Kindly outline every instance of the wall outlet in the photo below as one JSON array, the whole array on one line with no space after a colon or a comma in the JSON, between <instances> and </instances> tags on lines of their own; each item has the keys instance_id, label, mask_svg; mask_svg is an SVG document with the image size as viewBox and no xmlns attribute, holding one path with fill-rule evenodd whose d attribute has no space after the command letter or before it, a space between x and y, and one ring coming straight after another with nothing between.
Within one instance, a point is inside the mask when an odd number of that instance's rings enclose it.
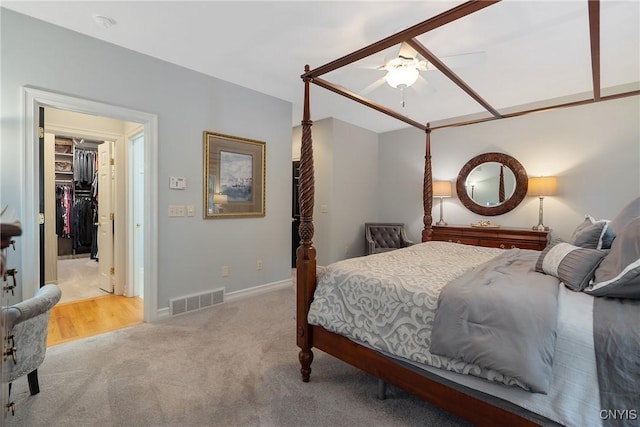
<instances>
[{"instance_id":1,"label":"wall outlet","mask_svg":"<svg viewBox=\"0 0 640 427\"><path fill-rule=\"evenodd\" d=\"M261 260L257 260L257 262L256 266L257 270L262 270L263 268L263 261Z\"/></svg>"},{"instance_id":2,"label":"wall outlet","mask_svg":"<svg viewBox=\"0 0 640 427\"><path fill-rule=\"evenodd\" d=\"M228 277L230 275L230 271L229 266L222 266L222 277Z\"/></svg>"}]
</instances>

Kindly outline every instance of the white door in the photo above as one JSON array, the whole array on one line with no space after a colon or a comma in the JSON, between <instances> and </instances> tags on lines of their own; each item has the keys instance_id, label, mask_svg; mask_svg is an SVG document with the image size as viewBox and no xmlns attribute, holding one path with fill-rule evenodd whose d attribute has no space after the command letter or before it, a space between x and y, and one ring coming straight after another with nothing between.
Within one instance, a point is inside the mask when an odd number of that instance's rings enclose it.
<instances>
[{"instance_id":1,"label":"white door","mask_svg":"<svg viewBox=\"0 0 640 427\"><path fill-rule=\"evenodd\" d=\"M112 193L114 177L114 166L112 165L113 151L113 143L110 141L106 141L98 146L98 252L100 283L100 287L107 292L113 292L114 288L113 277L114 251L113 198Z\"/></svg>"},{"instance_id":2,"label":"white door","mask_svg":"<svg viewBox=\"0 0 640 427\"><path fill-rule=\"evenodd\" d=\"M131 220L131 226L130 230L131 240L130 244L131 254L129 258L131 262L130 290L127 296L137 296L144 299L144 197L144 133L139 133L129 139L129 175L131 178L129 182L129 204L131 208L130 216Z\"/></svg>"},{"instance_id":3,"label":"white door","mask_svg":"<svg viewBox=\"0 0 640 427\"><path fill-rule=\"evenodd\" d=\"M55 163L56 159L55 152L55 135L50 133L45 133L44 156L44 176L45 222L44 226L45 234L44 244L45 254L44 273L45 283L58 283L58 274L57 270L58 254L58 237L56 233L56 205L57 201L56 196L56 182Z\"/></svg>"}]
</instances>

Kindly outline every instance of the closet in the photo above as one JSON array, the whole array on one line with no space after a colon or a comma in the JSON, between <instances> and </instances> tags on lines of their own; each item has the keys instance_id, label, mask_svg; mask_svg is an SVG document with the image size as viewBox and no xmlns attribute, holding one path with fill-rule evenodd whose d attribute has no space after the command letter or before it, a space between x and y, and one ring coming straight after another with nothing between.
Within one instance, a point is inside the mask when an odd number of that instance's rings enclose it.
<instances>
[{"instance_id":1,"label":"closet","mask_svg":"<svg viewBox=\"0 0 640 427\"><path fill-rule=\"evenodd\" d=\"M58 238L58 257L65 257L82 254L88 254L93 260L98 258L97 230L98 218L98 189L97 180L98 158L98 141L87 141L81 138L71 138L56 135L54 147L55 195L55 214L56 234Z\"/></svg>"}]
</instances>

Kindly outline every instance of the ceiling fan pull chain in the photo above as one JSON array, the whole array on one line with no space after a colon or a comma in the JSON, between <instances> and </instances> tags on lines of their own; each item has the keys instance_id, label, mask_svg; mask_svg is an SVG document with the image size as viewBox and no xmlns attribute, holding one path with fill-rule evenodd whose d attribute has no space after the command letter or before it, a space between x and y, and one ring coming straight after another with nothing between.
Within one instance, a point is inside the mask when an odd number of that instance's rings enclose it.
<instances>
[{"instance_id":1,"label":"ceiling fan pull chain","mask_svg":"<svg viewBox=\"0 0 640 427\"><path fill-rule=\"evenodd\" d=\"M403 109L405 106L405 98L404 85L402 85L400 86L401 94L401 105Z\"/></svg>"}]
</instances>

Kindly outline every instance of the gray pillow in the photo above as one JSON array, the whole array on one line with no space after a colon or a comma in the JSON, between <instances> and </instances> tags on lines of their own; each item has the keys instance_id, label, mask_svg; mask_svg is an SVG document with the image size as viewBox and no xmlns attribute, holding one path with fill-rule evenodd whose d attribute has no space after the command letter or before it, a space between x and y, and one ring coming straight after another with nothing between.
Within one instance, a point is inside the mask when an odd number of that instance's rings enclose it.
<instances>
[{"instance_id":1,"label":"gray pillow","mask_svg":"<svg viewBox=\"0 0 640 427\"><path fill-rule=\"evenodd\" d=\"M620 211L618 215L610 222L610 227L614 234L616 236L621 233L624 229L630 222L636 218L640 217L640 197L632 201Z\"/></svg>"},{"instance_id":2,"label":"gray pillow","mask_svg":"<svg viewBox=\"0 0 640 427\"><path fill-rule=\"evenodd\" d=\"M582 291L591 281L598 266L608 252L602 250L578 247L566 242L557 242L548 246L543 250L538 259L535 268L536 271L556 277L565 284L566 287L575 291Z\"/></svg>"},{"instance_id":3,"label":"gray pillow","mask_svg":"<svg viewBox=\"0 0 640 427\"><path fill-rule=\"evenodd\" d=\"M596 270L594 281L585 291L595 296L604 296L640 299L640 216L627 225L616 237L608 254Z\"/></svg>"},{"instance_id":4,"label":"gray pillow","mask_svg":"<svg viewBox=\"0 0 640 427\"><path fill-rule=\"evenodd\" d=\"M595 249L609 249L615 237L609 225L611 221L605 220L600 220L596 221L592 216L586 215L584 220L575 230L573 236L573 244L579 247Z\"/></svg>"}]
</instances>

